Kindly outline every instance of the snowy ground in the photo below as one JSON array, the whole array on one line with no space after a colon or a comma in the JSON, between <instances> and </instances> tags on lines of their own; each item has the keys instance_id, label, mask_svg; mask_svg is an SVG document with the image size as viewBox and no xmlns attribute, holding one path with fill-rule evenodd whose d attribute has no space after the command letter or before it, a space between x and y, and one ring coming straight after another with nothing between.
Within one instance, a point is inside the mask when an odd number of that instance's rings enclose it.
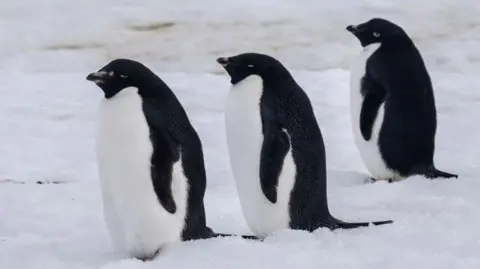
<instances>
[{"instance_id":1,"label":"snowy ground","mask_svg":"<svg viewBox=\"0 0 480 269\"><path fill-rule=\"evenodd\" d=\"M353 0L249 0L239 1L227 0L82 0L49 0L38 6L37 0L7 1L0 3L0 58L0 70L69 72L73 71L84 72L86 67L91 68L102 64L113 57L129 57L138 59L166 72L217 72L221 69L211 60L220 55L252 50L271 54L282 58L292 69L322 70L339 67L348 67L358 45L344 30L346 25L370 19L375 16L386 17L397 22L407 29L432 64L450 71L460 72L480 67L480 3L475 0Z\"/></svg>"},{"instance_id":2,"label":"snowy ground","mask_svg":"<svg viewBox=\"0 0 480 269\"><path fill-rule=\"evenodd\" d=\"M430 0L420 1L359 1L355 0L329 1L236 1L235 5L213 0L154 1L69 1L51 0L37 7L33 0L1 2L0 7L0 113L1 160L0 165L0 269L44 269L221 268L300 268L405 269L480 268L480 197L479 138L480 94L478 89L480 64L480 5L477 1ZM313 233L282 231L261 243L232 238L183 243L171 246L154 261L145 263L113 256L103 221L93 144L95 112L101 95L97 88L85 80L86 73L97 69L113 57L130 57L143 61L155 69L175 91L185 107L204 144L208 178L206 201L208 222L215 230L223 232L250 233L241 213L230 170L224 134L223 111L228 82L215 63L214 58L248 50L270 53L278 57L290 68L311 99L326 142L330 207L335 216L345 220L396 220L394 225L345 231L319 230ZM395 184L362 182L367 174L353 141L348 107L348 67L359 48L358 42L343 29L346 25L368 19L373 16L383 16L399 22L417 41L433 77L436 93L439 125L437 134L436 165L443 170L461 175L458 179L431 181L417 176ZM63 183L36 185L37 181Z\"/></svg>"}]
</instances>

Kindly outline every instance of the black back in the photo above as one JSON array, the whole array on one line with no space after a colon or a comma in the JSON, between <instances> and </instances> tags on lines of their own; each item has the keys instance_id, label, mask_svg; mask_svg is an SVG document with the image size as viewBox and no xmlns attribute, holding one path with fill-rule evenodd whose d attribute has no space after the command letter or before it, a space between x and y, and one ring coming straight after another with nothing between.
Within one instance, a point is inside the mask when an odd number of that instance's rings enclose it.
<instances>
[{"instance_id":1,"label":"black back","mask_svg":"<svg viewBox=\"0 0 480 269\"><path fill-rule=\"evenodd\" d=\"M278 184L278 177L283 165L284 158L290 147L297 171L295 182L290 198L290 228L312 231L320 227L338 228L346 224L333 218L328 210L326 176L326 158L323 138L310 101L307 95L294 79L288 70L277 60L267 55L255 53L244 53L233 57L216 59L230 75L232 85L239 82L251 75L259 75L263 81L263 94L260 101L260 107L264 139L261 152L260 175L262 189L266 197L274 204L277 199L276 188ZM368 223L352 224L354 227L363 226Z\"/></svg>"},{"instance_id":2,"label":"black back","mask_svg":"<svg viewBox=\"0 0 480 269\"><path fill-rule=\"evenodd\" d=\"M366 73L362 81L362 94L365 98L360 112L360 126L363 137L368 141L371 137L373 123L378 112L380 105L384 102L384 119L381 127L378 141L381 154L387 166L401 175L406 176L417 173L424 174L428 169L433 167L433 160L435 144L435 135L437 126L435 101L431 79L419 51L404 30L396 24L383 19L376 18L356 26L350 26L346 29L353 33L364 47L374 43L381 43L380 47L366 62Z\"/></svg>"},{"instance_id":3,"label":"black back","mask_svg":"<svg viewBox=\"0 0 480 269\"><path fill-rule=\"evenodd\" d=\"M150 129L150 137L153 147L153 153L151 159L151 175L154 188L159 201L168 212L175 213L177 208L172 196L171 186L173 165L182 158L183 171L188 181L188 195L185 225L181 239L186 240L211 237L213 233L206 225L204 202L204 195L206 187L206 175L201 141L198 136L181 104L169 87L156 75L141 63L126 59L118 59L109 63L98 72L90 74L87 79L95 82L105 92L105 98L110 98L125 88L132 86L137 88L143 102L143 110Z\"/></svg>"}]
</instances>

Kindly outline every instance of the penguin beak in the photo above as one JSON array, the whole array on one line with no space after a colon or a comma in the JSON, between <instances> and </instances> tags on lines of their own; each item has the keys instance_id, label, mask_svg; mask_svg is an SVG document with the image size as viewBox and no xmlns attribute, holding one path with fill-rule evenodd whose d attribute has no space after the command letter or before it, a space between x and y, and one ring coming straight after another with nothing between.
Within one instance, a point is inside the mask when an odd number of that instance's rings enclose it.
<instances>
[{"instance_id":1,"label":"penguin beak","mask_svg":"<svg viewBox=\"0 0 480 269\"><path fill-rule=\"evenodd\" d=\"M106 77L107 77L107 72L103 71L98 71L100 72L96 72L89 74L86 78L86 80L96 82L94 83L99 83L103 82Z\"/></svg>"},{"instance_id":2,"label":"penguin beak","mask_svg":"<svg viewBox=\"0 0 480 269\"><path fill-rule=\"evenodd\" d=\"M217 59L217 62L224 67L226 67L229 63L228 58L224 57L221 57Z\"/></svg>"},{"instance_id":3,"label":"penguin beak","mask_svg":"<svg viewBox=\"0 0 480 269\"><path fill-rule=\"evenodd\" d=\"M357 26L355 25L350 25L346 27L346 30L354 34L357 32Z\"/></svg>"},{"instance_id":4,"label":"penguin beak","mask_svg":"<svg viewBox=\"0 0 480 269\"><path fill-rule=\"evenodd\" d=\"M364 23L362 24L354 25L350 25L346 27L346 30L350 32L351 33L356 36L368 30L368 26Z\"/></svg>"}]
</instances>

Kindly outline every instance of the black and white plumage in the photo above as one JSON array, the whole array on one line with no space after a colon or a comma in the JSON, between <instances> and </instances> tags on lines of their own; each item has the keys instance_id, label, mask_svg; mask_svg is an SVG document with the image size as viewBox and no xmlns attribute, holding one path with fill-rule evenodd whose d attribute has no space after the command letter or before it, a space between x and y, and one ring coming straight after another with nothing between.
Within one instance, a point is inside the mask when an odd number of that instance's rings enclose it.
<instances>
[{"instance_id":1,"label":"black and white plumage","mask_svg":"<svg viewBox=\"0 0 480 269\"><path fill-rule=\"evenodd\" d=\"M434 165L435 134L437 126L435 101L432 83L430 77L420 53L406 32L396 24L381 18L375 18L361 24L348 26L347 30L353 34L360 42L363 50L351 70L350 92L351 112L355 141L364 163L374 179L391 181L400 180L412 175L423 175L428 178L444 177L448 178L459 176L437 170Z\"/></svg>"},{"instance_id":2,"label":"black and white plumage","mask_svg":"<svg viewBox=\"0 0 480 269\"><path fill-rule=\"evenodd\" d=\"M267 55L254 53L245 53L227 58L218 58L217 62L223 66L230 76L232 85L228 95L225 114L227 142L232 170L234 175L243 213L250 228L256 235L264 237L280 229L295 229L311 231L321 227L336 228L352 228L374 224L378 225L392 223L392 221L386 221L370 223L347 223L336 219L330 215L327 201L326 170L325 150L322 135L308 97L289 72L279 61Z\"/></svg>"},{"instance_id":3,"label":"black and white plumage","mask_svg":"<svg viewBox=\"0 0 480 269\"><path fill-rule=\"evenodd\" d=\"M169 87L157 76L141 63L127 59L115 59L98 71L87 76L87 80L95 82L97 86L103 90L105 97L101 103L97 130L96 150L103 201L105 219L114 248L118 252L144 260L153 258L164 245L170 242L190 240L229 235L215 233L207 226L203 199L206 187L206 175L201 141L181 104Z\"/></svg>"}]
</instances>

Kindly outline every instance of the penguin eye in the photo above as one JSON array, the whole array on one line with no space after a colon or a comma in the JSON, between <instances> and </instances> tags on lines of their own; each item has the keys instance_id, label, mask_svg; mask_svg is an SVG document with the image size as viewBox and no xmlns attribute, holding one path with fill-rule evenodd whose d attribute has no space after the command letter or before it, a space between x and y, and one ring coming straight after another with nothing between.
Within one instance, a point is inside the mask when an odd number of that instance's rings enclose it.
<instances>
[{"instance_id":1,"label":"penguin eye","mask_svg":"<svg viewBox=\"0 0 480 269\"><path fill-rule=\"evenodd\" d=\"M374 32L373 35L375 37L379 37L380 35L380 33L376 32Z\"/></svg>"},{"instance_id":2,"label":"penguin eye","mask_svg":"<svg viewBox=\"0 0 480 269\"><path fill-rule=\"evenodd\" d=\"M255 66L251 64L250 64L246 66L250 67L248 68L253 68Z\"/></svg>"},{"instance_id":3,"label":"penguin eye","mask_svg":"<svg viewBox=\"0 0 480 269\"><path fill-rule=\"evenodd\" d=\"M129 77L125 75L120 75L120 77L125 79L125 78Z\"/></svg>"}]
</instances>

